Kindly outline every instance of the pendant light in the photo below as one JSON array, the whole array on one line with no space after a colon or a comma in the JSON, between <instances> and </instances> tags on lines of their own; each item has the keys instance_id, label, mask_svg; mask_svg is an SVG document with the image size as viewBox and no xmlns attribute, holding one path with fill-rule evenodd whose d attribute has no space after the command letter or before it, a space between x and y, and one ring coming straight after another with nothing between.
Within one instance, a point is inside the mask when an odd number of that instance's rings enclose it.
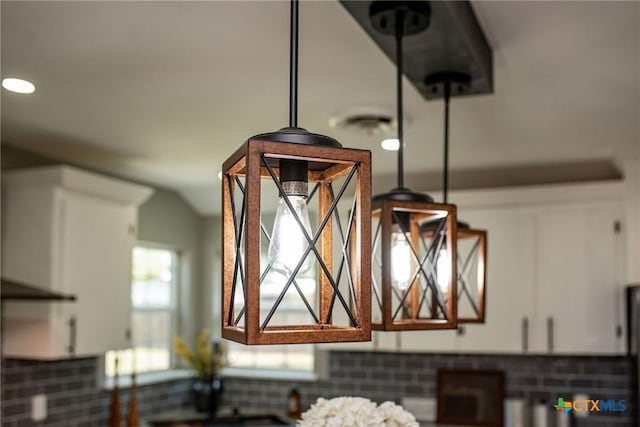
<instances>
[{"instance_id":1,"label":"pendant light","mask_svg":"<svg viewBox=\"0 0 640 427\"><path fill-rule=\"evenodd\" d=\"M397 81L398 137L399 141L397 175L397 187L389 192L374 196L372 202L372 229L374 234L372 246L372 328L376 330L408 330L451 329L456 327L456 262L456 206L446 204L436 204L430 196L407 189L404 185L404 147L402 86L403 66L402 47L403 37L419 33L429 27L430 9L428 2L400 1L376 1L370 5L369 15L374 27L383 34L395 37L397 61ZM430 223L436 230L428 236L419 232L421 223Z\"/></svg>"},{"instance_id":2,"label":"pendant light","mask_svg":"<svg viewBox=\"0 0 640 427\"><path fill-rule=\"evenodd\" d=\"M298 0L291 2L290 75L290 127L251 137L224 162L222 183L223 225L223 284L222 337L245 344L278 344L356 341L369 341L371 337L370 251L371 245L370 203L371 193L371 153L367 150L345 149L333 138L309 132L297 126L298 18ZM275 209L276 213L272 228L269 214ZM281 309L295 304L299 311ZM317 214L317 226L312 226L311 218Z\"/></svg>"},{"instance_id":3,"label":"pendant light","mask_svg":"<svg viewBox=\"0 0 640 427\"><path fill-rule=\"evenodd\" d=\"M457 301L458 323L484 323L486 308L486 269L487 247L487 234L486 230L471 228L469 224L459 221L457 225L457 232L456 236L457 244ZM459 93L467 91L470 85L471 78L464 73L450 72L445 72L429 76L425 82L432 90L443 94L444 104L444 140L443 199L444 203L448 203L449 173L449 120L450 98L454 89ZM426 223L421 228L422 233L426 238L434 232L433 224Z\"/></svg>"}]
</instances>

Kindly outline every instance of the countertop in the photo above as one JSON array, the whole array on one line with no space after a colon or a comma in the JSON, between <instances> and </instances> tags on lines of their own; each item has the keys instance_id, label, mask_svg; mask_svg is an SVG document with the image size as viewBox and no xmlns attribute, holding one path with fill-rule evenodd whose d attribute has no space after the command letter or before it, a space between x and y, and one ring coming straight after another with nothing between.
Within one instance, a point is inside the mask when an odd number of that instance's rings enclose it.
<instances>
[{"instance_id":1,"label":"countertop","mask_svg":"<svg viewBox=\"0 0 640 427\"><path fill-rule=\"evenodd\" d=\"M141 427L150 427L151 423L174 422L177 426L182 421L186 421L200 419L206 419L206 414L197 412L193 408L180 408L163 412L156 414L151 417L146 419L142 422ZM295 426L295 420L288 419L282 412L275 411L271 411L263 409L246 408L241 410L241 414L246 416L257 415L266 415L264 414L274 415L289 422L291 426ZM420 427L465 427L465 426L445 424L439 424L435 422L420 422ZM233 408L222 407L217 413L217 416L229 416L233 415Z\"/></svg>"},{"instance_id":2,"label":"countertop","mask_svg":"<svg viewBox=\"0 0 640 427\"><path fill-rule=\"evenodd\" d=\"M174 423L177 427L182 421L186 427L188 421L201 420L205 423L208 419L207 413L197 412L194 408L184 407L158 413L146 418L142 420L141 427L150 427L155 423ZM289 422L289 425L294 426L295 420L288 419L284 413L277 411L272 411L264 409L248 408L243 408L239 415L246 416L256 416L271 415L276 416L282 420ZM238 414L234 414L233 408L227 407L221 407L216 413L216 417L230 417Z\"/></svg>"}]
</instances>

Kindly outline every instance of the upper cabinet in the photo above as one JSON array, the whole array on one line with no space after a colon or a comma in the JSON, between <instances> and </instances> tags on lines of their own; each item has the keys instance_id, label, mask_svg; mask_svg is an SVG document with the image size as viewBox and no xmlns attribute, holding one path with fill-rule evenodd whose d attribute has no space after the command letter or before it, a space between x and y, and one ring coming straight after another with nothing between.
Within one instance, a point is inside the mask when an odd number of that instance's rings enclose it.
<instances>
[{"instance_id":1,"label":"upper cabinet","mask_svg":"<svg viewBox=\"0 0 640 427\"><path fill-rule=\"evenodd\" d=\"M532 339L532 348L542 353L578 354L582 353L601 354L615 354L623 352L622 319L618 316L623 312L622 293L623 242L621 235L623 212L622 204L614 202L594 202L583 205L547 208L537 215L536 251L535 255L537 295L535 335Z\"/></svg>"},{"instance_id":2,"label":"upper cabinet","mask_svg":"<svg viewBox=\"0 0 640 427\"><path fill-rule=\"evenodd\" d=\"M628 210L624 182L614 182L558 185L541 187L490 189L455 192L451 198L458 206L458 218L488 232L487 297L486 324L462 324L457 330L435 331L386 332L370 349L397 350L412 352L451 352L525 354L624 354L624 325L623 286L626 281L624 272L629 244L624 241L629 219L634 217Z\"/></svg>"},{"instance_id":3,"label":"upper cabinet","mask_svg":"<svg viewBox=\"0 0 640 427\"><path fill-rule=\"evenodd\" d=\"M46 359L95 355L111 349L123 348L129 345L131 270L131 253L136 240L137 218L137 207L153 193L150 188L64 166L20 170L2 173L2 277L58 292L75 295L77 299L74 303L47 303L7 302L4 314L4 356Z\"/></svg>"},{"instance_id":4,"label":"upper cabinet","mask_svg":"<svg viewBox=\"0 0 640 427\"><path fill-rule=\"evenodd\" d=\"M622 329L623 319L623 268L625 261L623 232L624 208L623 182L579 184L535 188L467 192L461 195L460 217L477 227L488 229L487 323L463 325L457 333L456 350L467 352L557 354L621 354L624 350Z\"/></svg>"},{"instance_id":5,"label":"upper cabinet","mask_svg":"<svg viewBox=\"0 0 640 427\"><path fill-rule=\"evenodd\" d=\"M487 271L487 295L486 318L484 324L463 324L456 333L456 350L471 352L521 353L529 350L528 336L533 322L535 291L535 244L536 228L535 217L532 212L525 209L511 207L483 208L463 210L459 217L476 228L488 230Z\"/></svg>"}]
</instances>

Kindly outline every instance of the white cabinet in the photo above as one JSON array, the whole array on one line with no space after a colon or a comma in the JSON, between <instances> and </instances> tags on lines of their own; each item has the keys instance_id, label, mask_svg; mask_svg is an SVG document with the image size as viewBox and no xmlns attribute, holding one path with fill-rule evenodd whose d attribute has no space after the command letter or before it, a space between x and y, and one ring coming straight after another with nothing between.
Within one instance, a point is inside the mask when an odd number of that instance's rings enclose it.
<instances>
[{"instance_id":1,"label":"white cabinet","mask_svg":"<svg viewBox=\"0 0 640 427\"><path fill-rule=\"evenodd\" d=\"M535 326L532 344L534 351L544 353L577 354L585 353L596 354L615 354L623 351L623 341L620 331L622 320L619 316L622 311L621 264L623 247L619 231L624 208L619 203L590 203L585 205L548 208L537 214L536 253L536 305Z\"/></svg>"},{"instance_id":2,"label":"white cabinet","mask_svg":"<svg viewBox=\"0 0 640 427\"><path fill-rule=\"evenodd\" d=\"M388 351L532 354L623 354L623 290L625 265L635 261L626 252L631 245L625 222L639 218L637 212L629 213L629 195L622 181L519 188L473 190L454 192L451 199L458 204L458 218L488 232L487 295L486 324L463 324L459 330L394 332L379 333L377 345L364 343L333 345L334 348L383 349Z\"/></svg>"},{"instance_id":3,"label":"white cabinet","mask_svg":"<svg viewBox=\"0 0 640 427\"><path fill-rule=\"evenodd\" d=\"M486 324L463 324L458 331L404 332L400 334L402 351L531 354L622 354L624 350L622 329L623 319L623 293L625 258L625 243L624 183L611 182L517 189L477 190L456 193L452 198L459 202L459 217L473 226L488 231L487 306Z\"/></svg>"},{"instance_id":4,"label":"white cabinet","mask_svg":"<svg viewBox=\"0 0 640 427\"><path fill-rule=\"evenodd\" d=\"M458 335L456 347L459 351L473 352L556 354L620 354L623 350L623 340L619 330L621 323L621 269L623 243L616 229L622 217L622 205L618 202L590 201L586 203L558 203L492 211L473 210L465 217L475 226L488 229L488 260L487 323L463 325L464 334Z\"/></svg>"},{"instance_id":5,"label":"white cabinet","mask_svg":"<svg viewBox=\"0 0 640 427\"><path fill-rule=\"evenodd\" d=\"M555 354L621 354L624 350L621 328L622 320L622 270L624 263L624 243L620 229L623 225L623 198L619 182L593 185L575 185L545 189L527 189L516 193L509 189L490 196L498 200L497 207L491 210L463 208L461 216L477 227L488 229L487 323L482 325L462 325L463 334L458 335L456 347L459 351L472 352Z\"/></svg>"},{"instance_id":6,"label":"white cabinet","mask_svg":"<svg viewBox=\"0 0 640 427\"><path fill-rule=\"evenodd\" d=\"M136 237L137 206L153 193L149 188L63 166L9 171L3 174L2 235L2 277L47 289L77 296L76 302L6 302L4 313L4 341L3 352L4 356L45 359L95 355L108 350L126 347L129 343L128 335L130 319L131 253Z\"/></svg>"},{"instance_id":7,"label":"white cabinet","mask_svg":"<svg viewBox=\"0 0 640 427\"><path fill-rule=\"evenodd\" d=\"M425 352L429 353L444 352L456 352L456 330L431 330L429 331L406 331L398 332L400 339L400 346L399 350L403 352ZM387 334L395 334L395 332L387 332Z\"/></svg>"},{"instance_id":8,"label":"white cabinet","mask_svg":"<svg viewBox=\"0 0 640 427\"><path fill-rule=\"evenodd\" d=\"M535 217L529 209L494 208L466 209L459 217L473 227L488 230L488 277L486 322L482 324L465 324L458 330L432 331L413 331L401 333L402 351L421 352L522 353L527 345L527 336L534 311L534 268Z\"/></svg>"},{"instance_id":9,"label":"white cabinet","mask_svg":"<svg viewBox=\"0 0 640 427\"><path fill-rule=\"evenodd\" d=\"M481 209L465 212L460 216L474 227L488 230L488 247L486 324L465 324L460 331L464 334L457 334L456 350L466 352L509 353L520 353L527 350L529 331L531 327L535 295L535 267L534 262L535 222L534 217L529 210L517 209Z\"/></svg>"}]
</instances>

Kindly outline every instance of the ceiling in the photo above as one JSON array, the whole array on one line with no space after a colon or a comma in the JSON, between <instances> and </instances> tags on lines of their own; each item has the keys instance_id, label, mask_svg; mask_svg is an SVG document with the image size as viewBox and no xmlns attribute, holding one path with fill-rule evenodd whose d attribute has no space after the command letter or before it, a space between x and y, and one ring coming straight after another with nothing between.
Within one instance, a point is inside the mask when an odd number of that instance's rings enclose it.
<instances>
[{"instance_id":1,"label":"ceiling","mask_svg":"<svg viewBox=\"0 0 640 427\"><path fill-rule=\"evenodd\" d=\"M1 90L2 142L87 167L176 190L202 214L219 213L220 184L216 176L224 160L250 135L278 129L288 124L288 2L19 2L1 1L1 43L2 77L21 77L32 81L38 90L32 95L20 95ZM590 164L640 154L640 2L482 2L471 3L494 51L495 94L452 100L451 166L454 171L473 170L487 177L501 170L530 170L537 165ZM299 124L311 131L331 135L347 146L373 150L374 189L384 192L392 187L396 155L379 148L381 136L330 127L328 119L343 110L363 106L395 109L395 67L337 1L304 1L300 8L300 50ZM410 83L405 81L406 149L405 168L421 191L435 186L423 179L441 170L442 101L424 101ZM509 185L514 176L498 173L494 185Z\"/></svg>"}]
</instances>

